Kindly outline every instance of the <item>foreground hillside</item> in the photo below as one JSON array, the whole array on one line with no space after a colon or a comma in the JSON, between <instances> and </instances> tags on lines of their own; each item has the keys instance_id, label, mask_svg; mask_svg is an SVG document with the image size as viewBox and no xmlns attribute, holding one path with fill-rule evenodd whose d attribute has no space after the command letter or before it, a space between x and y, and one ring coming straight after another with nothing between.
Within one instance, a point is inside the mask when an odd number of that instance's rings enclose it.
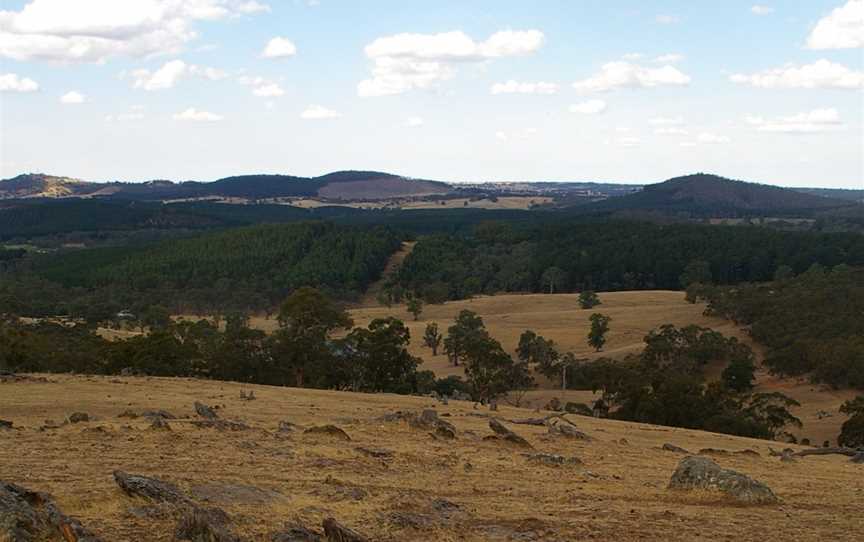
<instances>
[{"instance_id":1,"label":"foreground hillside","mask_svg":"<svg viewBox=\"0 0 864 542\"><path fill-rule=\"evenodd\" d=\"M769 455L770 442L686 430L569 416L590 441L553 437L542 427L511 424L505 420L538 416L533 411L503 407L495 414L531 444L532 450L482 438L490 434L486 410L465 402L437 403L429 398L356 394L178 379L50 376L43 380L0 381L0 413L15 426L0 433L0 480L52 494L61 508L105 540L172 540L175 520L164 510L123 494L112 479L114 469L154 477L175 484L200 505L221 507L231 516L231 529L251 540L269 540L268 534L296 522L316 530L328 516L376 541L571 540L861 540L860 503L863 494L862 467L841 456L810 456L784 463ZM769 485L782 502L754 507L735 504L710 492L685 492L666 489L682 454L658 449L667 442L695 452L706 447L725 450L712 455L721 466L744 472ZM249 429L226 431L192 425L191 420L168 420L171 430L152 430L150 419L117 417L126 410L164 409L179 418L195 418L194 401L217 406L220 418L245 421ZM432 407L456 428L456 440L442 440L400 421L384 422L380 416L400 410L417 411ZM548 465L524 456L540 452L578 458L582 464ZM306 428L331 423L346 431L351 441L304 432ZM87 412L92 421L52 427L74 412ZM301 426L291 431L277 431L282 420ZM255 401L240 400L240 392L254 391ZM746 448L759 454L733 454Z\"/></svg>"}]
</instances>

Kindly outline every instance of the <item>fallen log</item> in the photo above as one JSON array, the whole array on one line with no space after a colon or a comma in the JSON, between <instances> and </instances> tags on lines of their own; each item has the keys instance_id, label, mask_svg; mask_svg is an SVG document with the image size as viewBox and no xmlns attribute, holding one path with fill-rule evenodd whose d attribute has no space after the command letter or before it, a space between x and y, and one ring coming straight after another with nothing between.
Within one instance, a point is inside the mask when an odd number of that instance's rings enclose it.
<instances>
[{"instance_id":1,"label":"fallen log","mask_svg":"<svg viewBox=\"0 0 864 542\"><path fill-rule=\"evenodd\" d=\"M860 452L859 450L843 447L834 447L832 448L818 448L802 450L794 453L794 456L802 457L810 455L828 455L833 454L844 455L849 457L853 457Z\"/></svg>"}]
</instances>

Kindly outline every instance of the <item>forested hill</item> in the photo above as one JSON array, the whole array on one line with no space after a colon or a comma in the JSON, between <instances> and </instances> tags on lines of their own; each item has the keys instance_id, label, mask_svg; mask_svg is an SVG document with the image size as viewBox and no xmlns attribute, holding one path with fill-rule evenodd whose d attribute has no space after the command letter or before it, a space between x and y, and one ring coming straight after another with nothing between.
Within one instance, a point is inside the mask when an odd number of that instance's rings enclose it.
<instances>
[{"instance_id":1,"label":"forested hill","mask_svg":"<svg viewBox=\"0 0 864 542\"><path fill-rule=\"evenodd\" d=\"M179 312L196 312L220 309L262 310L276 306L293 290L302 286L313 286L324 290L341 299L356 298L370 283L378 278L391 254L397 250L403 239L395 230L385 227L346 227L324 222L305 222L285 225L263 225L240 228L189 238L166 241L149 246L83 250L26 259L15 272L8 272L0 288L0 302L23 304L22 314L65 314L75 306L106 307L107 312L159 304ZM32 291L41 292L35 301ZM41 307L29 306L39 302Z\"/></svg>"},{"instance_id":2,"label":"forested hill","mask_svg":"<svg viewBox=\"0 0 864 542\"><path fill-rule=\"evenodd\" d=\"M585 211L654 211L696 217L777 215L782 213L805 214L853 205L854 203L835 198L829 198L786 188L734 180L710 174L695 174L675 178L656 184L648 185L640 192L591 204L584 207Z\"/></svg>"},{"instance_id":3,"label":"forested hill","mask_svg":"<svg viewBox=\"0 0 864 542\"><path fill-rule=\"evenodd\" d=\"M371 199L426 194L443 194L451 191L451 186L441 182L414 179L386 173L371 171L340 171L316 177L303 177L287 175L246 175L227 177L211 182L188 182L153 181L141 183L112 182L106 183L88 182L42 174L27 174L0 181L0 199L90 197L155 201L178 199L218 197L230 197L256 199L283 197L306 197L322 195L332 198L352 198L357 194L363 198Z\"/></svg>"}]
</instances>

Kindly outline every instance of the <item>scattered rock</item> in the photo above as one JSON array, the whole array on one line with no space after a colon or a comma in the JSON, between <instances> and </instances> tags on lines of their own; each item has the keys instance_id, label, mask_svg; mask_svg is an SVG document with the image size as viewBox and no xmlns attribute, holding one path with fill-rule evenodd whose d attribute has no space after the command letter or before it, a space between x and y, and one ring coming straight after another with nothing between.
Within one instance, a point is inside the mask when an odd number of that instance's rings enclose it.
<instances>
[{"instance_id":1,"label":"scattered rock","mask_svg":"<svg viewBox=\"0 0 864 542\"><path fill-rule=\"evenodd\" d=\"M547 431L549 435L559 436L579 440L592 440L589 436L583 432L580 431L571 425L559 423L559 424L549 424Z\"/></svg>"},{"instance_id":2,"label":"scattered rock","mask_svg":"<svg viewBox=\"0 0 864 542\"><path fill-rule=\"evenodd\" d=\"M190 423L199 428L214 428L220 431L241 431L251 429L245 422L220 419L197 420Z\"/></svg>"},{"instance_id":3,"label":"scattered rock","mask_svg":"<svg viewBox=\"0 0 864 542\"><path fill-rule=\"evenodd\" d=\"M78 423L85 422L89 422L90 418L88 414L83 412L75 412L68 416L68 421L73 424Z\"/></svg>"},{"instance_id":4,"label":"scattered rock","mask_svg":"<svg viewBox=\"0 0 864 542\"><path fill-rule=\"evenodd\" d=\"M864 464L864 451L860 451L849 460L853 463L860 464Z\"/></svg>"},{"instance_id":5,"label":"scattered rock","mask_svg":"<svg viewBox=\"0 0 864 542\"><path fill-rule=\"evenodd\" d=\"M738 501L747 504L770 504L777 503L778 499L771 489L765 484L733 470L722 468L711 459L697 456L689 456L682 459L672 476L668 488L673 489L691 490L695 489L718 490Z\"/></svg>"},{"instance_id":6,"label":"scattered rock","mask_svg":"<svg viewBox=\"0 0 864 542\"><path fill-rule=\"evenodd\" d=\"M161 418L153 418L151 424L149 428L150 430L167 431L171 431L171 427L165 419L160 417Z\"/></svg>"},{"instance_id":7,"label":"scattered rock","mask_svg":"<svg viewBox=\"0 0 864 542\"><path fill-rule=\"evenodd\" d=\"M11 421L0 419L0 430L4 430L4 429L8 430L13 428L13 422Z\"/></svg>"},{"instance_id":8,"label":"scattered rock","mask_svg":"<svg viewBox=\"0 0 864 542\"><path fill-rule=\"evenodd\" d=\"M304 431L305 434L311 434L331 436L342 440L349 441L351 440L350 436L343 430L337 426L327 424L329 425L315 426L309 428Z\"/></svg>"},{"instance_id":9,"label":"scattered rock","mask_svg":"<svg viewBox=\"0 0 864 542\"><path fill-rule=\"evenodd\" d=\"M212 408L197 401L194 404L195 411L199 416L208 420L215 420L219 418L218 414Z\"/></svg>"},{"instance_id":10,"label":"scattered rock","mask_svg":"<svg viewBox=\"0 0 864 542\"><path fill-rule=\"evenodd\" d=\"M704 448L699 450L698 454L701 455L727 456L731 454L728 450L712 448Z\"/></svg>"},{"instance_id":11,"label":"scattered rock","mask_svg":"<svg viewBox=\"0 0 864 542\"><path fill-rule=\"evenodd\" d=\"M147 410L142 412L141 416L147 418L176 419L176 416L169 412L165 410Z\"/></svg>"},{"instance_id":12,"label":"scattered rock","mask_svg":"<svg viewBox=\"0 0 864 542\"><path fill-rule=\"evenodd\" d=\"M284 433L288 432L292 432L296 429L302 429L302 427L287 420L283 420L279 422L278 428L278 432Z\"/></svg>"},{"instance_id":13,"label":"scattered rock","mask_svg":"<svg viewBox=\"0 0 864 542\"><path fill-rule=\"evenodd\" d=\"M661 449L667 451L676 453L691 454L688 450L673 444L669 443L664 443Z\"/></svg>"},{"instance_id":14,"label":"scattered rock","mask_svg":"<svg viewBox=\"0 0 864 542\"><path fill-rule=\"evenodd\" d=\"M497 434L499 438L522 447L532 448L531 444L526 440L508 428L504 426L501 422L494 418L490 418L489 423L489 427ZM486 440L491 440L487 438Z\"/></svg>"},{"instance_id":15,"label":"scattered rock","mask_svg":"<svg viewBox=\"0 0 864 542\"><path fill-rule=\"evenodd\" d=\"M217 508L206 509L198 508L190 508L183 511L176 526L174 535L176 540L188 540L194 542L241 542L241 538L231 533L228 525L230 520L225 512Z\"/></svg>"},{"instance_id":16,"label":"scattered rock","mask_svg":"<svg viewBox=\"0 0 864 542\"><path fill-rule=\"evenodd\" d=\"M560 455L544 453L538 453L534 454L523 454L529 461L543 464L549 466L575 465L582 464L582 461L576 457L565 457Z\"/></svg>"},{"instance_id":17,"label":"scattered rock","mask_svg":"<svg viewBox=\"0 0 864 542\"><path fill-rule=\"evenodd\" d=\"M562 410L561 400L555 396L548 401L544 407L544 410L553 411L558 411Z\"/></svg>"},{"instance_id":18,"label":"scattered rock","mask_svg":"<svg viewBox=\"0 0 864 542\"><path fill-rule=\"evenodd\" d=\"M114 479L118 486L129 496L144 498L157 503L164 503L180 505L190 504L190 500L173 484L149 477L141 475L129 474L118 470L113 472Z\"/></svg>"},{"instance_id":19,"label":"scattered rock","mask_svg":"<svg viewBox=\"0 0 864 542\"><path fill-rule=\"evenodd\" d=\"M793 456L793 452L789 449L785 449L781 454L780 461L786 463L795 463L796 459Z\"/></svg>"},{"instance_id":20,"label":"scattered rock","mask_svg":"<svg viewBox=\"0 0 864 542\"><path fill-rule=\"evenodd\" d=\"M329 542L368 542L367 538L357 532L342 525L333 518L328 518L323 521L322 525L324 530L325 539Z\"/></svg>"},{"instance_id":21,"label":"scattered rock","mask_svg":"<svg viewBox=\"0 0 864 542\"><path fill-rule=\"evenodd\" d=\"M256 398L254 394L254 390L250 390L247 395L247 393L241 389L240 394L240 399L243 400L248 401L255 400Z\"/></svg>"},{"instance_id":22,"label":"scattered rock","mask_svg":"<svg viewBox=\"0 0 864 542\"><path fill-rule=\"evenodd\" d=\"M18 485L0 482L0 539L11 542L28 542L32 541L57 542L99 542L99 538L85 528L76 519L66 516L47 494L31 491Z\"/></svg>"},{"instance_id":23,"label":"scattered rock","mask_svg":"<svg viewBox=\"0 0 864 542\"><path fill-rule=\"evenodd\" d=\"M116 417L120 418L124 418L135 419L139 417L137 413L130 409L127 409L121 413Z\"/></svg>"}]
</instances>

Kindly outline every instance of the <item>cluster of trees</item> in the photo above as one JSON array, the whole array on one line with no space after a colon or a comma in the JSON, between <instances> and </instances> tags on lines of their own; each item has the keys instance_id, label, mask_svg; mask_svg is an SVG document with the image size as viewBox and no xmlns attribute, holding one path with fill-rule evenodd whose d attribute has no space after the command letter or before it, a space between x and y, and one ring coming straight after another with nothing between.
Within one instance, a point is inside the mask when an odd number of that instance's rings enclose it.
<instances>
[{"instance_id":1,"label":"cluster of trees","mask_svg":"<svg viewBox=\"0 0 864 542\"><path fill-rule=\"evenodd\" d=\"M753 353L749 347L733 338L727 338L717 332L696 326L678 328L665 324L645 337L645 348L641 354L622 360L600 359L588 362L571 363L567 373L568 387L602 392L594 410L617 419L688 428L759 438L773 439L783 435L785 427L802 425L787 409L798 404L781 393L752 393L755 367ZM705 383L702 371L706 363L724 361L727 366L718 382Z\"/></svg>"},{"instance_id":2,"label":"cluster of trees","mask_svg":"<svg viewBox=\"0 0 864 542\"><path fill-rule=\"evenodd\" d=\"M666 225L621 221L560 220L555 222L513 224L490 222L475 226L470 235L438 234L421 239L398 272L398 281L404 291L415 291L430 303L504 291L557 293L590 290L676 289L686 287L681 281L698 280L730 285L750 281L769 281L779 267L788 265L796 273L803 272L815 262L829 267L841 264L864 265L864 237L855 234L778 231L759 227L724 227L683 224Z\"/></svg>"},{"instance_id":3,"label":"cluster of trees","mask_svg":"<svg viewBox=\"0 0 864 542\"><path fill-rule=\"evenodd\" d=\"M199 314L217 310L266 310L277 305L291 291L303 286L320 288L343 300L357 296L379 275L387 259L400 246L402 235L386 227L344 227L325 222L307 222L285 225L264 225L241 228L189 238L169 240L145 247L131 246L77 251L29 259L12 270L3 271L3 280L0 284L0 310L29 316L64 315L98 321L127 308L137 313L153 305L162 305L174 312Z\"/></svg>"},{"instance_id":4,"label":"cluster of trees","mask_svg":"<svg viewBox=\"0 0 864 542\"><path fill-rule=\"evenodd\" d=\"M271 335L249 327L248 318L240 313L227 314L223 327L208 320L178 321L154 319L148 333L125 340L107 341L85 325L67 325L45 321L33 324L22 323L17 317L0 320L0 368L16 371L115 374L127 372L159 376L190 376L264 384L299 386L374 392L427 393L436 388L434 373L418 370L419 360L407 352L411 334L405 324L395 318L375 319L366 328L355 327L339 338L334 337L334 332L352 327L353 323L346 311L319 290L303 287L291 293L278 312L279 329ZM453 387L452 381L441 385Z\"/></svg>"},{"instance_id":5,"label":"cluster of trees","mask_svg":"<svg viewBox=\"0 0 864 542\"><path fill-rule=\"evenodd\" d=\"M732 287L719 287L694 283L688 290L688 298L708 300L707 313L728 318L741 325L748 326L752 336L768 348L764 363L776 374L792 376L810 375L813 380L837 387L851 387L864 389L864 268L841 265L828 269L815 264L804 273L794 276L791 268L779 267L773 282L761 284L743 284Z\"/></svg>"},{"instance_id":6,"label":"cluster of trees","mask_svg":"<svg viewBox=\"0 0 864 542\"><path fill-rule=\"evenodd\" d=\"M849 419L845 421L841 428L841 433L838 439L838 445L864 449L864 395L860 395L854 399L845 402L840 408L840 412L849 416Z\"/></svg>"}]
</instances>

